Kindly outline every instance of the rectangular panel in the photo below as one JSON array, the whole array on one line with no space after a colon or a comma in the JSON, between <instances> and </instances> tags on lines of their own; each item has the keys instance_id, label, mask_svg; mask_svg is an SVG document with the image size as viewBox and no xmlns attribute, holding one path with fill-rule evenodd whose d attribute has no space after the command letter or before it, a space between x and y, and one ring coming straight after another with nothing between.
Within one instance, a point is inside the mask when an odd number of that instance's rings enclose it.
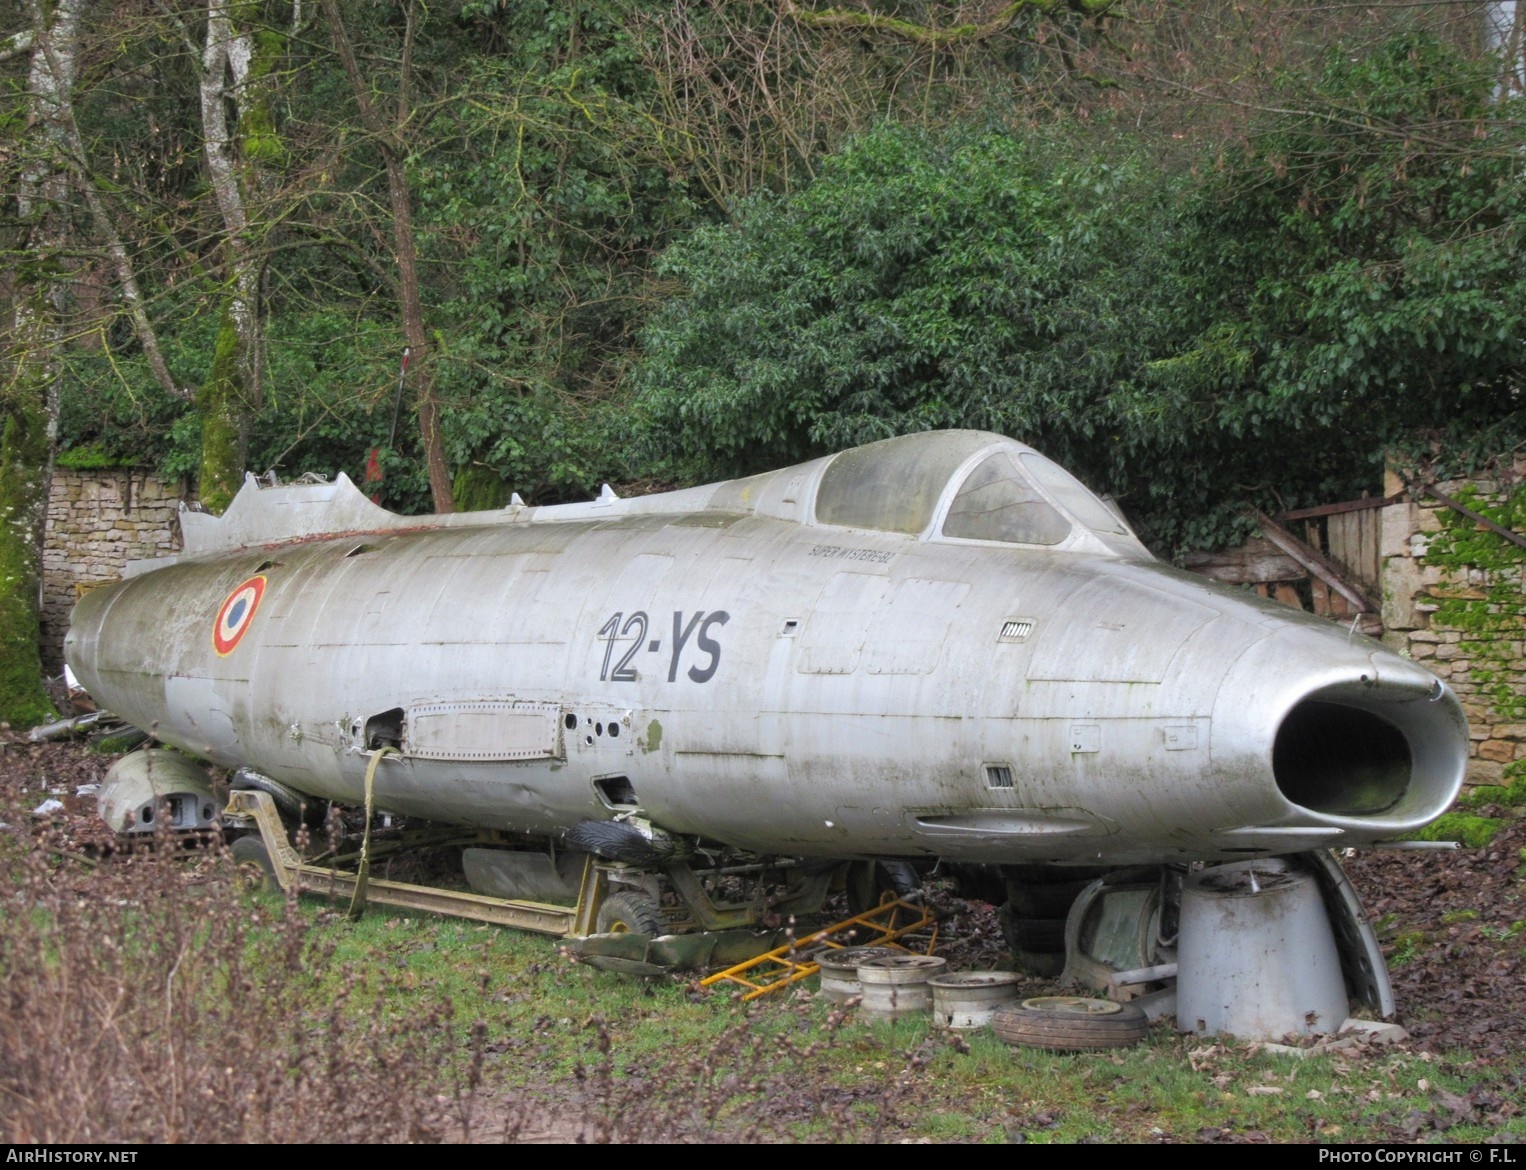
<instances>
[{"instance_id":1,"label":"rectangular panel","mask_svg":"<svg viewBox=\"0 0 1526 1170\"><path fill-rule=\"evenodd\" d=\"M928 674L935 669L958 608L971 589L963 582L910 578L899 583L888 604L873 624L874 637L865 649L862 666L869 674Z\"/></svg>"},{"instance_id":2,"label":"rectangular panel","mask_svg":"<svg viewBox=\"0 0 1526 1170\"><path fill-rule=\"evenodd\" d=\"M555 705L501 701L473 701L424 705L408 710L403 753L412 758L487 762L557 758L560 754L560 707Z\"/></svg>"},{"instance_id":3,"label":"rectangular panel","mask_svg":"<svg viewBox=\"0 0 1526 1170\"><path fill-rule=\"evenodd\" d=\"M855 670L871 623L889 587L889 581L883 576L856 573L838 573L830 580L805 620L798 642L798 671L808 674L850 674Z\"/></svg>"}]
</instances>

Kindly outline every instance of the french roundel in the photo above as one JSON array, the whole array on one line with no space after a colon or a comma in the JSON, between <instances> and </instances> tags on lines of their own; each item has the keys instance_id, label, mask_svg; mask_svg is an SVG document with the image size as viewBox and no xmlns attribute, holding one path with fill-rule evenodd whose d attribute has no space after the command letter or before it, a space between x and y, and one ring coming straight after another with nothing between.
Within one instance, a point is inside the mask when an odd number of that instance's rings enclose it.
<instances>
[{"instance_id":1,"label":"french roundel","mask_svg":"<svg viewBox=\"0 0 1526 1170\"><path fill-rule=\"evenodd\" d=\"M265 576L255 576L236 587L224 602L217 616L213 632L214 648L219 656L226 656L233 651L250 625L262 598L266 583Z\"/></svg>"}]
</instances>

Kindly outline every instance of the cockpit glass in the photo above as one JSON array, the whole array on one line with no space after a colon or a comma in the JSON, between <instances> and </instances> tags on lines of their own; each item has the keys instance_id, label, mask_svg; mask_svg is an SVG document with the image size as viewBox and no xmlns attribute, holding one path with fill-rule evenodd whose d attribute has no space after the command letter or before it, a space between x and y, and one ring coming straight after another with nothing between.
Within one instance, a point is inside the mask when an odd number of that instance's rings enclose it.
<instances>
[{"instance_id":1,"label":"cockpit glass","mask_svg":"<svg viewBox=\"0 0 1526 1170\"><path fill-rule=\"evenodd\" d=\"M847 451L834 458L824 473L815 502L816 517L819 523L913 534L924 532L951 476L970 455L991 442L991 436L971 431L950 431L903 436Z\"/></svg>"},{"instance_id":2,"label":"cockpit glass","mask_svg":"<svg viewBox=\"0 0 1526 1170\"><path fill-rule=\"evenodd\" d=\"M953 501L943 525L943 534L951 537L1041 545L1055 545L1064 541L1071 531L1072 524L1039 494L1013 465L1008 454L994 454L979 464L966 480Z\"/></svg>"},{"instance_id":3,"label":"cockpit glass","mask_svg":"<svg viewBox=\"0 0 1526 1170\"><path fill-rule=\"evenodd\" d=\"M1091 492L1068 472L1036 452L1027 451L1020 454L1021 465L1040 486L1078 521L1095 532L1126 536L1130 534L1126 525Z\"/></svg>"}]
</instances>

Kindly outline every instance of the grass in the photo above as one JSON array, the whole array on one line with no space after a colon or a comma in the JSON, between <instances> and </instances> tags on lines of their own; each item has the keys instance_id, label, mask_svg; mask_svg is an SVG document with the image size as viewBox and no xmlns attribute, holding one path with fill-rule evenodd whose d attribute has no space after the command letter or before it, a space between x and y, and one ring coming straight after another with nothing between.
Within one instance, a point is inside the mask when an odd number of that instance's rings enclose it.
<instances>
[{"instance_id":1,"label":"grass","mask_svg":"<svg viewBox=\"0 0 1526 1170\"><path fill-rule=\"evenodd\" d=\"M714 1140L828 1143L904 1140L974 1143L1479 1141L1526 1138L1526 1125L1513 1104L1521 1067L1497 1068L1462 1054L1368 1048L1298 1059L1181 1035L1159 1022L1141 1046L1107 1053L1059 1054L1006 1046L987 1030L941 1034L924 1017L870 1025L803 990L747 1004L679 978L632 980L575 963L549 938L377 908L351 923L335 905L237 894L226 855L161 852L85 866L14 830L0 854L8 879L0 915L0 962L7 973L0 1016L0 1141L239 1142L501 1140L540 1135L593 1141Z\"/></svg>"}]
</instances>

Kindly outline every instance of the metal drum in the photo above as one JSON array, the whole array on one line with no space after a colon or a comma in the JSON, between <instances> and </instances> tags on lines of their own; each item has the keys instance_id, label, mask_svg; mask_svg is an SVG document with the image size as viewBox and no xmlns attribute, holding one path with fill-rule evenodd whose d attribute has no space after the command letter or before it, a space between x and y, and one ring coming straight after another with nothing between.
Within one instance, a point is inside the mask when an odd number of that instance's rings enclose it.
<instances>
[{"instance_id":1,"label":"metal drum","mask_svg":"<svg viewBox=\"0 0 1526 1170\"><path fill-rule=\"evenodd\" d=\"M1315 877L1292 869L1283 861L1268 859L1213 867L1188 877L1182 893L1178 955L1177 1014L1179 1030L1206 1034L1223 1033L1247 1040L1280 1040L1286 1036L1336 1033L1350 1012L1338 952Z\"/></svg>"}]
</instances>

